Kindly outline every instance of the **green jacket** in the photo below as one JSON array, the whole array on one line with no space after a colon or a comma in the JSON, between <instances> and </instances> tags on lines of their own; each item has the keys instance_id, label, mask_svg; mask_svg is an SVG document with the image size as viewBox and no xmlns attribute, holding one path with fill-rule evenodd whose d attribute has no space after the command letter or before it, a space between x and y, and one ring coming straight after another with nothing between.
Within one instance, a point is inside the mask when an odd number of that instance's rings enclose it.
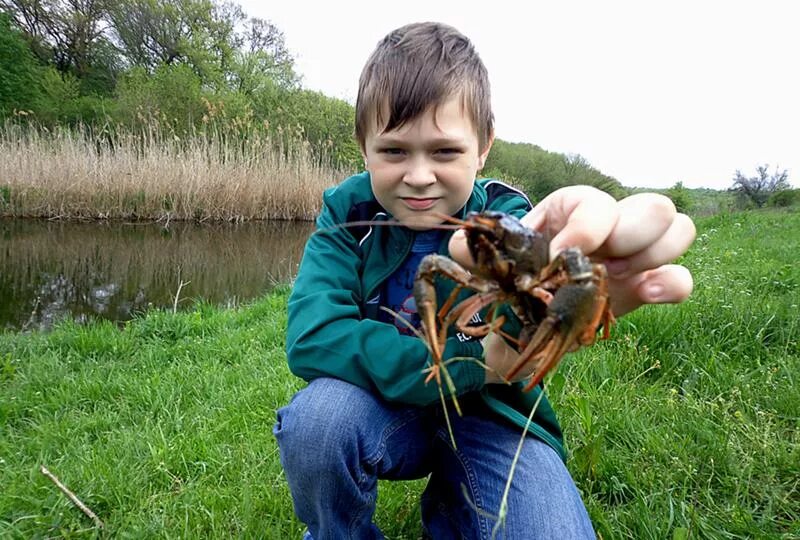
<instances>
[{"instance_id":1,"label":"green jacket","mask_svg":"<svg viewBox=\"0 0 800 540\"><path fill-rule=\"evenodd\" d=\"M394 326L376 320L379 307L376 300L383 282L398 268L410 251L415 232L402 226L339 226L357 221L386 221L391 219L376 200L371 190L369 173L365 172L349 178L323 195L323 210L317 220L317 230L308 241L288 305L287 355L291 372L308 381L320 377L335 377L372 391L388 400L423 406L439 401L438 387L434 382L425 385L422 370L432 361L425 345L418 337L400 335ZM484 384L485 372L476 362L462 361L449 364L448 369L459 395L476 390L491 409L520 427L524 427L529 413L542 388L523 393L521 385ZM524 194L496 180L477 180L470 197L458 217L463 217L468 211L497 210L520 217L532 208ZM529 429L530 433L552 446L565 459L561 429L547 399L543 396ZM442 358L463 357L483 358L483 349L479 340L465 340L451 327ZM437 282L437 298L445 299L454 286L449 280L440 278ZM451 232L447 232L440 243L439 253L446 254ZM515 316L509 326L520 326ZM503 328L515 335L513 328Z\"/></svg>"}]
</instances>

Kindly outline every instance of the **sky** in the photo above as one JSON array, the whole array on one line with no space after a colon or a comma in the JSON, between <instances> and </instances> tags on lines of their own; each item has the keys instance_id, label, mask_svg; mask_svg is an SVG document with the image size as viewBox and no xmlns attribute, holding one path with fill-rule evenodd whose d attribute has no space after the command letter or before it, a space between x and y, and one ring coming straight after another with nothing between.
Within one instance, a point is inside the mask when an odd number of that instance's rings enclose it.
<instances>
[{"instance_id":1,"label":"sky","mask_svg":"<svg viewBox=\"0 0 800 540\"><path fill-rule=\"evenodd\" d=\"M248 16L269 20L283 32L304 87L355 103L359 73L376 44L391 30L411 22L438 21L452 25L470 38L489 71L497 137L506 141L533 143L549 151L582 155L591 165L629 187L666 188L680 181L687 187L729 188L736 171L754 177L758 165L768 164L770 172L788 169L790 184L800 185L800 3L793 0L758 0L582 1L498 0L481 2L441 0L404 0L397 2L342 0L330 2L237 0Z\"/></svg>"}]
</instances>

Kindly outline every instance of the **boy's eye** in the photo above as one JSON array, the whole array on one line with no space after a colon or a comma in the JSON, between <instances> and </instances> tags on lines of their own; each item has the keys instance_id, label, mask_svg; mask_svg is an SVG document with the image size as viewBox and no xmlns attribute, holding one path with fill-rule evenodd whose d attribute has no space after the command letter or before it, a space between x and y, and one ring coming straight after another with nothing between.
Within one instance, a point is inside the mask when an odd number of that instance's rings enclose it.
<instances>
[{"instance_id":1,"label":"boy's eye","mask_svg":"<svg viewBox=\"0 0 800 540\"><path fill-rule=\"evenodd\" d=\"M436 151L436 153L442 156L449 157L460 155L462 152L462 150L458 148L443 148Z\"/></svg>"},{"instance_id":2,"label":"boy's eye","mask_svg":"<svg viewBox=\"0 0 800 540\"><path fill-rule=\"evenodd\" d=\"M402 149L398 148L391 147L387 147L387 148L380 149L379 152L382 153L389 155L402 155L403 151Z\"/></svg>"}]
</instances>

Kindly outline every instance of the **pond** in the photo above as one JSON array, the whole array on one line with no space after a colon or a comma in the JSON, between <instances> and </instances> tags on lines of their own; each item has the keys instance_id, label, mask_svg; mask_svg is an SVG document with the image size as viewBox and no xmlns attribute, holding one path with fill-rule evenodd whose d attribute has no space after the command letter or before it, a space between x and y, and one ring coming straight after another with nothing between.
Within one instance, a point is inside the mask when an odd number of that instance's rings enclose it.
<instances>
[{"instance_id":1,"label":"pond","mask_svg":"<svg viewBox=\"0 0 800 540\"><path fill-rule=\"evenodd\" d=\"M236 224L217 224L173 223L166 228L156 223L69 222L26 220L0 220L0 328L15 330L47 330L56 321L66 317L82 322L94 317L122 322L152 307L172 308L179 288L178 309L185 309L201 299L222 306L232 306L262 296L277 284L290 282L295 276L306 240L313 230L313 223L280 221Z\"/></svg>"}]
</instances>

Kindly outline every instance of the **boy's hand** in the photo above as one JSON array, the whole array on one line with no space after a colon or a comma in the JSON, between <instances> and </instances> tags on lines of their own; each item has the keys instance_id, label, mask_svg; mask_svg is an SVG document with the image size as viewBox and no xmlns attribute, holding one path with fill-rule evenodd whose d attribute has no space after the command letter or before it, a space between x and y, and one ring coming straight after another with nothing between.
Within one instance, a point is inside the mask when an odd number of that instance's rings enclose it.
<instances>
[{"instance_id":1,"label":"boy's hand","mask_svg":"<svg viewBox=\"0 0 800 540\"><path fill-rule=\"evenodd\" d=\"M686 267L669 263L684 253L695 239L695 227L690 218L677 212L669 198L656 194L637 194L618 201L600 190L586 186L570 186L558 190L549 195L522 219L523 223L552 237L550 248L551 257L567 247L577 246L588 256L605 264L609 275L609 294L614 315L619 317L645 304L678 303L686 299L692 291L694 280ZM498 374L503 375L513 364L518 356L502 340L492 335L484 342L486 363L497 373L487 371L487 383L500 382ZM458 231L450 241L450 252L454 259L468 267L472 265L463 231ZM528 377L531 373L523 371L514 379L521 380Z\"/></svg>"},{"instance_id":2,"label":"boy's hand","mask_svg":"<svg viewBox=\"0 0 800 540\"><path fill-rule=\"evenodd\" d=\"M686 299L692 291L693 281L690 272L683 266L669 264L687 250L695 238L695 226L688 216L676 212L674 205L666 196L649 193L633 195L617 202L608 194L587 186L570 186L556 191L547 197L521 220L530 227L554 235L550 245L551 256L570 246L579 246L586 255L605 264L609 275L609 294L615 316L621 316L644 304L679 303Z\"/></svg>"},{"instance_id":3,"label":"boy's hand","mask_svg":"<svg viewBox=\"0 0 800 540\"><path fill-rule=\"evenodd\" d=\"M588 186L569 186L551 193L520 221L525 224L552 237L550 248L551 257L566 248L576 246L593 259L606 265L609 276L609 294L614 315L620 317L644 304L663 303L680 303L688 297L693 287L692 275L685 267L669 263L684 253L695 238L695 225L686 215L677 213L671 201L665 196L650 193L633 195L619 201L604 192ZM451 240L449 246L452 257L468 267L472 266L463 231L458 231Z\"/></svg>"}]
</instances>

